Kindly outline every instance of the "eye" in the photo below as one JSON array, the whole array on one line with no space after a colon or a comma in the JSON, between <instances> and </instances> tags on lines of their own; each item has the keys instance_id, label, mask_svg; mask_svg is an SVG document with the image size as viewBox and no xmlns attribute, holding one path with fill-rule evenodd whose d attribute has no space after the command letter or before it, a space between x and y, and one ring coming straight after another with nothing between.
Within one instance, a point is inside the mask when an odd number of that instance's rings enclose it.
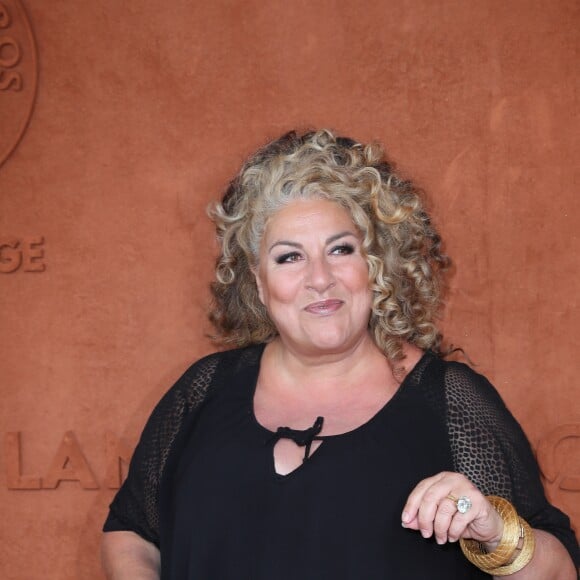
<instances>
[{"instance_id":1,"label":"eye","mask_svg":"<svg viewBox=\"0 0 580 580\"><path fill-rule=\"evenodd\" d=\"M281 255L275 258L276 264L293 263L298 261L301 259L301 255L295 251L291 251L293 252L288 252Z\"/></svg>"},{"instance_id":2,"label":"eye","mask_svg":"<svg viewBox=\"0 0 580 580\"><path fill-rule=\"evenodd\" d=\"M349 255L353 253L354 253L355 249L353 245L346 243L345 243L332 247L330 253L334 255Z\"/></svg>"}]
</instances>

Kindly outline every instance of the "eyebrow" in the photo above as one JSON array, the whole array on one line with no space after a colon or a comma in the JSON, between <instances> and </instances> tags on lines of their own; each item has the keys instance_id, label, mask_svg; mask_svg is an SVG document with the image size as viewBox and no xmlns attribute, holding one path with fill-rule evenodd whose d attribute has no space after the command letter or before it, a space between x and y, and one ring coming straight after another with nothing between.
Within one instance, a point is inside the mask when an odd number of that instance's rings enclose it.
<instances>
[{"instance_id":1,"label":"eyebrow","mask_svg":"<svg viewBox=\"0 0 580 580\"><path fill-rule=\"evenodd\" d=\"M357 237L355 233L347 230L333 235L326 239L325 245L328 245L341 238L348 236ZM277 246L282 245L294 247L299 249L303 248L302 244L295 242L287 240L280 240L275 242L269 247L268 252L271 252L273 248Z\"/></svg>"}]
</instances>

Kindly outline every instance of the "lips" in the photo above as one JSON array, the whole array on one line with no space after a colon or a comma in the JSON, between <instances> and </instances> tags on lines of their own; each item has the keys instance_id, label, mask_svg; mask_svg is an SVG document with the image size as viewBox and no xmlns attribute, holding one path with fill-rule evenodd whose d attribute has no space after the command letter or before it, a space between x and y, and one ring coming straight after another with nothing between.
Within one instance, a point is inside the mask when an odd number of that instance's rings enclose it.
<instances>
[{"instance_id":1,"label":"lips","mask_svg":"<svg viewBox=\"0 0 580 580\"><path fill-rule=\"evenodd\" d=\"M312 314L321 315L328 315L332 314L340 309L344 303L342 300L336 299L328 299L326 300L318 301L310 304L305 307L304 310Z\"/></svg>"}]
</instances>

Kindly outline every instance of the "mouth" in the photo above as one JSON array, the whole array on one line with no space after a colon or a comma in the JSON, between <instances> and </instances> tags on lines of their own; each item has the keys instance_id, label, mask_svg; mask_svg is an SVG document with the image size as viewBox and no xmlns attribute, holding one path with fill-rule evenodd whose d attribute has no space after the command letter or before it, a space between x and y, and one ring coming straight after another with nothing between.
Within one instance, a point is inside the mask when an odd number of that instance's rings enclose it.
<instances>
[{"instance_id":1,"label":"mouth","mask_svg":"<svg viewBox=\"0 0 580 580\"><path fill-rule=\"evenodd\" d=\"M304 310L312 314L321 315L328 315L332 314L337 311L343 306L344 302L338 299L328 299L326 300L318 301L310 304L305 307Z\"/></svg>"}]
</instances>

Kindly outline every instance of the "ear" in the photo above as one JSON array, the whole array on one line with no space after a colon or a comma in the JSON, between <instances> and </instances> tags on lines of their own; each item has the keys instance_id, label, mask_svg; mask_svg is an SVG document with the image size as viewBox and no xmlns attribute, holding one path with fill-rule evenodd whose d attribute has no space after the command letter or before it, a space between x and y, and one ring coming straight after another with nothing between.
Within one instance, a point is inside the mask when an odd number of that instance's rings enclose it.
<instances>
[{"instance_id":1,"label":"ear","mask_svg":"<svg viewBox=\"0 0 580 580\"><path fill-rule=\"evenodd\" d=\"M264 303L263 286L259 271L259 265L257 264L253 266L252 265L251 270L255 280L259 298L263 305Z\"/></svg>"}]
</instances>

